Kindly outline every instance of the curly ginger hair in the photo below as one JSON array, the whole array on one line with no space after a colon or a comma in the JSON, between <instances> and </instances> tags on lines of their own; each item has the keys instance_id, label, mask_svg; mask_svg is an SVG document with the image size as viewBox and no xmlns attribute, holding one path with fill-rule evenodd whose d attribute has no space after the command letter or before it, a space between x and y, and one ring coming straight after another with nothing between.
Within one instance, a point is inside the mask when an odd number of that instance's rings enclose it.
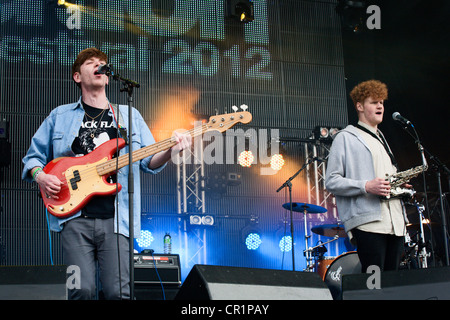
<instances>
[{"instance_id":1,"label":"curly ginger hair","mask_svg":"<svg viewBox=\"0 0 450 320\"><path fill-rule=\"evenodd\" d=\"M388 97L388 90L386 84L383 83L377 80L369 80L360 83L351 90L350 96L353 102L355 107L356 107L357 102L363 103L365 99L370 97L377 100L386 100Z\"/></svg>"}]
</instances>

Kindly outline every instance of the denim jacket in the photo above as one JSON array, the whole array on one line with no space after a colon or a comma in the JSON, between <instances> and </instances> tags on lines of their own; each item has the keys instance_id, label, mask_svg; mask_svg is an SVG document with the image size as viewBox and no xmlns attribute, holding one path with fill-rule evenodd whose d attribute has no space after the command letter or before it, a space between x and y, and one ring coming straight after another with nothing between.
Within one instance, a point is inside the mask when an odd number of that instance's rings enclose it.
<instances>
[{"instance_id":1,"label":"denim jacket","mask_svg":"<svg viewBox=\"0 0 450 320\"><path fill-rule=\"evenodd\" d=\"M52 160L59 157L70 157L75 156L71 148L73 141L77 137L85 112L82 106L81 96L78 102L59 106L50 113L33 136L30 147L26 155L22 160L24 167L22 174L22 179L31 182L32 178L29 173L32 168L38 166L43 167ZM116 211L119 215L119 219L114 219L114 228L116 232L128 237L129 233L129 221L128 180L129 164L118 171L116 180L122 185L122 189L118 194L118 207ZM139 238L140 228L141 197L140 190L140 170L146 173L156 174L166 166L164 165L154 170L148 169L151 156L134 163L133 162L134 185L134 236ZM147 125L139 112L133 108L132 145L134 151L154 143L155 141ZM81 211L68 218L59 218L49 214L50 227L52 231L60 232L66 221L81 216ZM123 125L128 129L128 106L120 105L119 110ZM129 149L128 145L120 150L120 155L127 154ZM111 108L108 113L113 116Z\"/></svg>"}]
</instances>

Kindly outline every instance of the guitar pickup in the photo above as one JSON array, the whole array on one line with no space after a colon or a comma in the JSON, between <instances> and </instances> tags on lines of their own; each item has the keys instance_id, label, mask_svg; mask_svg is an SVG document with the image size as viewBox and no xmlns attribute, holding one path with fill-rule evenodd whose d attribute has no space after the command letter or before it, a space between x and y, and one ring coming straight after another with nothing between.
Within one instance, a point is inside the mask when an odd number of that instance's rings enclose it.
<instances>
[{"instance_id":1,"label":"guitar pickup","mask_svg":"<svg viewBox=\"0 0 450 320\"><path fill-rule=\"evenodd\" d=\"M80 175L78 170L73 171L74 177L70 179L70 183L72 188L72 190L76 190L78 189L77 182L81 181Z\"/></svg>"}]
</instances>

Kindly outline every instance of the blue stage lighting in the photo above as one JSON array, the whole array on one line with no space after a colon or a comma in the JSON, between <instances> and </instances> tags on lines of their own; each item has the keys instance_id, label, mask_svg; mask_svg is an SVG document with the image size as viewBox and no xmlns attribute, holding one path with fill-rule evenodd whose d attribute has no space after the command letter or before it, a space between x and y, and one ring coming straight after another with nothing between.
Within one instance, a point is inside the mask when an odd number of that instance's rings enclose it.
<instances>
[{"instance_id":1,"label":"blue stage lighting","mask_svg":"<svg viewBox=\"0 0 450 320\"><path fill-rule=\"evenodd\" d=\"M258 233L253 232L248 234L245 240L245 243L248 250L254 250L258 249L262 242L261 237Z\"/></svg>"},{"instance_id":2,"label":"blue stage lighting","mask_svg":"<svg viewBox=\"0 0 450 320\"><path fill-rule=\"evenodd\" d=\"M283 236L279 243L280 250L283 252L287 252L291 250L292 250L292 240L291 236Z\"/></svg>"},{"instance_id":3,"label":"blue stage lighting","mask_svg":"<svg viewBox=\"0 0 450 320\"><path fill-rule=\"evenodd\" d=\"M150 248L154 238L152 234L149 230L141 230L140 237L141 238L136 239L136 241L139 247L142 248Z\"/></svg>"}]
</instances>

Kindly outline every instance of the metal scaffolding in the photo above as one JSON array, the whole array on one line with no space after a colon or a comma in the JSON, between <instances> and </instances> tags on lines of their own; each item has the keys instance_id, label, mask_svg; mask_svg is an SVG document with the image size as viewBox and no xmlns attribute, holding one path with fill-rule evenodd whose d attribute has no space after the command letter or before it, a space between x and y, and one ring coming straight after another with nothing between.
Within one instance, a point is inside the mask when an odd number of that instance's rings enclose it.
<instances>
[{"instance_id":1,"label":"metal scaffolding","mask_svg":"<svg viewBox=\"0 0 450 320\"><path fill-rule=\"evenodd\" d=\"M326 190L325 183L326 166L331 144L329 141L322 141L312 138L311 139L311 143L304 143L306 161L312 158L318 159L317 161L313 161L306 169L307 184L308 192L308 203L318 205L327 209L327 212L316 217L315 221L309 220L308 231L315 225L320 224L334 224L339 222L334 196ZM340 254L340 250L338 241L334 241L326 245L329 254L336 256ZM309 246L313 241L315 246L316 245L315 241L321 241L321 236L312 234L310 239ZM323 240L330 240L329 237Z\"/></svg>"},{"instance_id":2,"label":"metal scaffolding","mask_svg":"<svg viewBox=\"0 0 450 320\"><path fill-rule=\"evenodd\" d=\"M337 213L334 196L326 190L325 183L326 165L329 153L330 143L324 143L319 140L315 140L311 139L312 143L304 143L306 159L316 158L318 161L313 161L311 165L307 166L306 170L308 193L308 203L318 205L326 208L328 213L327 218L330 219L337 219Z\"/></svg>"},{"instance_id":3,"label":"metal scaffolding","mask_svg":"<svg viewBox=\"0 0 450 320\"><path fill-rule=\"evenodd\" d=\"M184 150L181 163L177 167L177 194L178 214L199 213L206 213L205 198L205 177L203 155L203 143L194 143L193 150Z\"/></svg>"},{"instance_id":4,"label":"metal scaffolding","mask_svg":"<svg viewBox=\"0 0 450 320\"><path fill-rule=\"evenodd\" d=\"M206 213L205 190L205 175L203 153L203 141L200 136L200 139L196 139L191 150L184 150L179 164L177 164L177 212L179 215L179 239L183 239L180 243L182 252L185 252L181 262L187 269L192 263L203 264L207 263L206 252L206 230L203 228L195 228L199 225L192 220L200 216L197 215ZM195 237L193 245L189 249L189 243L193 243L189 239L190 235Z\"/></svg>"}]
</instances>

